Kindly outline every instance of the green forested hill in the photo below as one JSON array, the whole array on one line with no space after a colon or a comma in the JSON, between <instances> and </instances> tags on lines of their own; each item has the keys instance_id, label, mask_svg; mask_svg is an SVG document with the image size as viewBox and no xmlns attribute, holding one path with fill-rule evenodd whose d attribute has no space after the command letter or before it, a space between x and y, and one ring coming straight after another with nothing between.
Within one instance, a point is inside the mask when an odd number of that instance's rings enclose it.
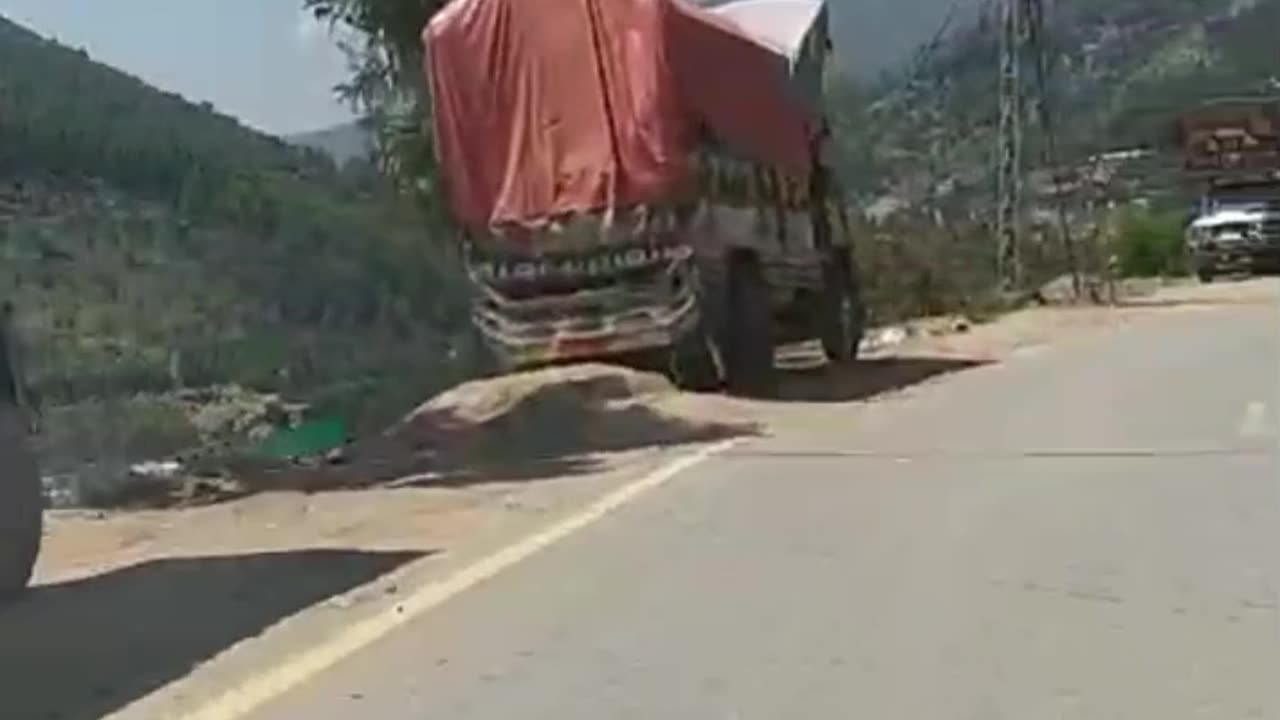
<instances>
[{"instance_id":1,"label":"green forested hill","mask_svg":"<svg viewBox=\"0 0 1280 720\"><path fill-rule=\"evenodd\" d=\"M0 172L9 173L37 170L50 173L95 176L110 180L116 187L163 200L177 200L185 182L197 169L209 185L228 185L235 175L278 173L321 178L332 171L321 155L300 153L274 138L250 132L231 118L216 113L210 106L189 103L175 95L157 90L135 78L93 61L83 52L60 46L0 17L0 131L7 141L0 148Z\"/></svg>"},{"instance_id":2,"label":"green forested hill","mask_svg":"<svg viewBox=\"0 0 1280 720\"><path fill-rule=\"evenodd\" d=\"M1138 147L1166 150L1176 114L1199 101L1226 96L1280 95L1280 45L1275 41L1280 22L1280 0L1076 0L1047 3L1046 32L1043 38L1047 90L1042 96L1030 56L1024 64L1028 108L1028 165L1044 167L1044 141L1033 111L1041 97L1047 102L1059 143L1058 161L1075 164L1098 152ZM872 87L843 86L836 102L845 169L865 195L901 191L902 182L924 182L922 175L932 175L934 183L954 180L990 194L998 107L997 88L998 24L990 7L974 22L961 26L905 74Z\"/></svg>"},{"instance_id":3,"label":"green forested hill","mask_svg":"<svg viewBox=\"0 0 1280 720\"><path fill-rule=\"evenodd\" d=\"M1088 272L1098 271L1108 254L1124 255L1107 210L1111 202L1142 198L1162 229L1173 229L1164 247L1177 252L1189 194L1196 190L1181 180L1172 135L1174 120L1180 111L1204 100L1226 96L1280 96L1280 0L1045 0L1045 94L1037 84L1030 50L1023 65L1027 106L1025 153L1028 222L1037 226L1025 237L1028 284L1055 278L1068 269L1053 178L1066 178L1070 197L1063 203L1079 260ZM993 206L996 198L995 164L998 111L998 23L993 2L971 22L958 21L948 34L901 73L871 85L838 77L831 100L840 168L858 203L884 225L868 230L862 244L864 266L871 268L865 281L874 301L901 308L895 314L935 310L979 295L994 282ZM1052 161L1034 110L1045 99L1056 135L1057 155ZM1151 151L1118 155L1142 158L1119 169L1099 155L1140 148Z\"/></svg>"},{"instance_id":4,"label":"green forested hill","mask_svg":"<svg viewBox=\"0 0 1280 720\"><path fill-rule=\"evenodd\" d=\"M441 255L440 226L390 197L368 173L338 171L328 157L250 130L230 118L157 89L0 18L0 291L16 304L30 350L30 374L45 405L55 407L188 387L232 383L341 407L356 415L383 393L411 403L404 383L429 388L459 372L450 340L465 318L450 261Z\"/></svg>"}]
</instances>

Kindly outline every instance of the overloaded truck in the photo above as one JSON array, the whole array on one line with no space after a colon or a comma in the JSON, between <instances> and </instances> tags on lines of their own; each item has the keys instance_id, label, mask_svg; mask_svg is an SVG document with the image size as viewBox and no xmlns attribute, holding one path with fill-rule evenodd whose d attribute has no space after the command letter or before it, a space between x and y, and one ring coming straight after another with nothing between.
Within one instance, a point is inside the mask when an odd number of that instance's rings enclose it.
<instances>
[{"instance_id":1,"label":"overloaded truck","mask_svg":"<svg viewBox=\"0 0 1280 720\"><path fill-rule=\"evenodd\" d=\"M830 51L827 9L821 0L734 0L709 8L674 0L453 0L423 32L436 152L475 295L472 310L474 325L508 370L585 359L658 358L685 386L768 393L775 383L774 348L779 343L818 339L833 362L854 358L862 336L864 319L848 221L828 155L830 138L822 101L823 76Z\"/></svg>"},{"instance_id":2,"label":"overloaded truck","mask_svg":"<svg viewBox=\"0 0 1280 720\"><path fill-rule=\"evenodd\" d=\"M6 308L0 327L0 604L13 598L26 587L41 542L43 498L40 476L28 441L29 424L22 392L22 385L15 338L12 333Z\"/></svg>"},{"instance_id":3,"label":"overloaded truck","mask_svg":"<svg viewBox=\"0 0 1280 720\"><path fill-rule=\"evenodd\" d=\"M1186 244L1194 272L1202 281L1209 282L1221 274L1232 272L1280 272L1280 99L1251 98L1215 100L1185 112L1178 120L1177 139L1183 153L1185 174L1196 186L1200 198L1196 215L1187 229Z\"/></svg>"}]
</instances>

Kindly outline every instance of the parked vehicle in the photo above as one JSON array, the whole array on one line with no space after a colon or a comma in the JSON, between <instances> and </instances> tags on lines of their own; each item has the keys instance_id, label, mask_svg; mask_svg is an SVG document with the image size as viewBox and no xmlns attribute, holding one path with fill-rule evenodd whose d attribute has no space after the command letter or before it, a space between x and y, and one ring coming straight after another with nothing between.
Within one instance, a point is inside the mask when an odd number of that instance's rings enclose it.
<instances>
[{"instance_id":1,"label":"parked vehicle","mask_svg":"<svg viewBox=\"0 0 1280 720\"><path fill-rule=\"evenodd\" d=\"M1203 199L1198 214L1188 228L1188 246L1196 275L1203 281L1210 282L1218 275L1237 272L1280 272L1280 182L1265 183L1222 184L1211 187Z\"/></svg>"},{"instance_id":2,"label":"parked vehicle","mask_svg":"<svg viewBox=\"0 0 1280 720\"><path fill-rule=\"evenodd\" d=\"M1280 100L1264 98L1218 100L1190 110L1179 119L1177 134L1184 156L1184 168L1189 179L1199 184L1202 197L1197 214L1187 229L1186 244L1195 274L1206 283L1222 273L1280 271Z\"/></svg>"},{"instance_id":3,"label":"parked vehicle","mask_svg":"<svg viewBox=\"0 0 1280 720\"><path fill-rule=\"evenodd\" d=\"M781 341L819 337L833 361L854 357L862 335L863 314L849 232L836 181L823 159L828 138L820 94L828 52L827 9L821 0L736 0L709 10L667 0L541 0L457 0L438 14L424 32L437 152L475 292L473 323L508 368L593 358L656 356L688 387L727 385L744 392L769 392L774 382L774 346Z\"/></svg>"}]
</instances>

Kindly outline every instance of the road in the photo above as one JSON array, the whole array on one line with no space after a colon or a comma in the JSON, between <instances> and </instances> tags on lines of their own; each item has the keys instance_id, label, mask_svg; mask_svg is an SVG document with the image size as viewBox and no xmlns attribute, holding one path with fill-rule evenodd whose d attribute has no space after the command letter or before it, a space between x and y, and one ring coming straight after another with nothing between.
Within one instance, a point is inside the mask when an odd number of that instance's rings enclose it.
<instances>
[{"instance_id":1,"label":"road","mask_svg":"<svg viewBox=\"0 0 1280 720\"><path fill-rule=\"evenodd\" d=\"M758 718L994 719L1280 718L1280 476L1276 455L1280 401L1280 312L1261 303L1173 312L1111 334L959 374L882 404L815 406L810 420L735 447L420 618L260 709L255 720L441 719Z\"/></svg>"}]
</instances>

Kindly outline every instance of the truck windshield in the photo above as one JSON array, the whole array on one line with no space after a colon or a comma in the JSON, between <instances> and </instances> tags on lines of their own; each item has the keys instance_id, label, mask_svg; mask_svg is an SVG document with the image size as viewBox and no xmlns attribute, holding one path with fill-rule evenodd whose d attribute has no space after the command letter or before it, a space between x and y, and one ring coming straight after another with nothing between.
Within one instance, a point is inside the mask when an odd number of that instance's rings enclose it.
<instances>
[{"instance_id":1,"label":"truck windshield","mask_svg":"<svg viewBox=\"0 0 1280 720\"><path fill-rule=\"evenodd\" d=\"M1219 196L1210 198L1208 204L1208 210L1215 213L1228 211L1245 212L1259 212L1264 211L1271 207L1280 207L1280 199L1270 199L1265 197L1241 195L1234 196Z\"/></svg>"}]
</instances>

